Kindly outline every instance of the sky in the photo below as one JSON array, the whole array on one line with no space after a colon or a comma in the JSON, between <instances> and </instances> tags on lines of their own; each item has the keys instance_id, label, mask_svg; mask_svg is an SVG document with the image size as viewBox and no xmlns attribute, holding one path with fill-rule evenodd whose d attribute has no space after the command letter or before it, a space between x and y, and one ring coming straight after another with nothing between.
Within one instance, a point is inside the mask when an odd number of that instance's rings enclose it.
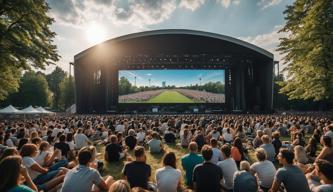
<instances>
[{"instance_id":1,"label":"sky","mask_svg":"<svg viewBox=\"0 0 333 192\"><path fill-rule=\"evenodd\" d=\"M141 86L149 86L149 78L150 80L150 86L155 86L162 87L162 82L165 82L166 86L170 86L175 85L173 86L179 87L188 86L197 84L202 85L209 82L216 82L220 81L220 82L224 83L225 76L224 70L195 70L190 69L186 70L129 70L123 70L119 71L119 79L122 77L126 77L134 86L136 80L136 86L140 87Z\"/></svg>"},{"instance_id":2,"label":"sky","mask_svg":"<svg viewBox=\"0 0 333 192\"><path fill-rule=\"evenodd\" d=\"M246 41L265 49L273 53L276 61L280 61L282 57L276 50L280 38L287 35L278 32L285 23L283 12L287 6L292 4L294 0L46 0L50 7L49 15L56 19L50 28L57 34L54 40L61 58L56 64L68 72L69 68L69 62L74 62L74 55L92 46L109 39L136 32L163 29L187 29L203 31L226 35ZM55 67L54 65L47 67L46 73L50 73Z\"/></svg>"}]
</instances>

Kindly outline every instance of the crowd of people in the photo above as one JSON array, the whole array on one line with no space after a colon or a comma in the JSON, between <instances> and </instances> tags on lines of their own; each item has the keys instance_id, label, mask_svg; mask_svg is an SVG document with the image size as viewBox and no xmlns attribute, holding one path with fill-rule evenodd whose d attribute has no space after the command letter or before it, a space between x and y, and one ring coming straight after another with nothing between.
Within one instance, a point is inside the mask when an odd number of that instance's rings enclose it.
<instances>
[{"instance_id":1,"label":"crowd of people","mask_svg":"<svg viewBox=\"0 0 333 192\"><path fill-rule=\"evenodd\" d=\"M179 191L218 192L222 191L247 192L257 191L270 192L284 191L291 192L298 191L333 192L333 121L327 117L305 115L105 115L101 116L93 115L76 115L74 116L58 116L29 119L3 120L0 124L0 191L9 192L53 191L72 192L98 191L121 192L153 191L168 192ZM121 172L122 178L117 178L104 174L105 167L109 163L123 161L125 164ZM158 154L163 154L162 164L152 176L152 166L147 163L147 153ZM177 157L175 153L167 150L166 144L185 149L188 153L181 157ZM98 157L96 145L104 146L104 157Z\"/></svg>"},{"instance_id":2,"label":"crowd of people","mask_svg":"<svg viewBox=\"0 0 333 192\"><path fill-rule=\"evenodd\" d=\"M194 90L186 89L177 89L175 90L182 94L190 98L196 102L199 103L225 103L225 95L223 94L214 93L203 91Z\"/></svg>"},{"instance_id":3,"label":"crowd of people","mask_svg":"<svg viewBox=\"0 0 333 192\"><path fill-rule=\"evenodd\" d=\"M125 95L120 95L118 99L119 101L119 103L128 103L143 102L147 101L152 98L160 94L166 90L163 89L158 89L160 90L145 91L134 93L129 94Z\"/></svg>"}]
</instances>

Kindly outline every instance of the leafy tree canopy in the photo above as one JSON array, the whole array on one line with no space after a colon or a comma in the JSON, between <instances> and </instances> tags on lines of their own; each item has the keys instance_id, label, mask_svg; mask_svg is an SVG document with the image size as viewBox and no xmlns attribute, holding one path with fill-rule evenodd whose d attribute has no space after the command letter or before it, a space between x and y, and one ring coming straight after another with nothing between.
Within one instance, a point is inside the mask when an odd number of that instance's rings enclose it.
<instances>
[{"instance_id":1,"label":"leafy tree canopy","mask_svg":"<svg viewBox=\"0 0 333 192\"><path fill-rule=\"evenodd\" d=\"M56 35L49 28L54 21L55 20L47 15L48 10L50 9L44 0L0 0L0 101L5 99L11 92L17 91L19 85L20 75L20 70L30 70L31 67L39 69L45 69L45 65L51 64L55 62L60 58L56 51L56 47L53 43L53 39Z\"/></svg>"},{"instance_id":2,"label":"leafy tree canopy","mask_svg":"<svg viewBox=\"0 0 333 192\"><path fill-rule=\"evenodd\" d=\"M311 99L315 101L329 100L333 98L333 2L330 0L297 0L284 11L286 21L286 25L280 30L289 36L281 39L278 51L286 55L283 59L287 65L288 76L286 81L280 83L281 87L281 92L286 94L291 99Z\"/></svg>"}]
</instances>

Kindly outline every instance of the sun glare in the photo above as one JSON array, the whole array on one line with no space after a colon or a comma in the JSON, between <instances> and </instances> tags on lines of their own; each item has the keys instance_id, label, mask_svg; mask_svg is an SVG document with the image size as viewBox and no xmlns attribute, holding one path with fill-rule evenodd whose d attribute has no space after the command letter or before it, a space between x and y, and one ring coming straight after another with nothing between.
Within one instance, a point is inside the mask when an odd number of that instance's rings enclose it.
<instances>
[{"instance_id":1,"label":"sun glare","mask_svg":"<svg viewBox=\"0 0 333 192\"><path fill-rule=\"evenodd\" d=\"M90 24L89 24L87 28L86 34L87 40L91 43L96 44L102 42L106 37L106 32L105 28L101 25L95 22L94 22Z\"/></svg>"}]
</instances>

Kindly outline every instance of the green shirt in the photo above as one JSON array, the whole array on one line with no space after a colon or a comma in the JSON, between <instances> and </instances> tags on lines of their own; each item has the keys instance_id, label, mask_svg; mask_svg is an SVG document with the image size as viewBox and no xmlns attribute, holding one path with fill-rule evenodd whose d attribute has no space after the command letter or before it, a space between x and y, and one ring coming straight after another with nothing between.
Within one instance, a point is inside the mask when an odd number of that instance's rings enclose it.
<instances>
[{"instance_id":1,"label":"green shirt","mask_svg":"<svg viewBox=\"0 0 333 192\"><path fill-rule=\"evenodd\" d=\"M35 191L28 187L24 185L18 185L20 186L16 186L7 191L8 192L35 192Z\"/></svg>"},{"instance_id":2,"label":"green shirt","mask_svg":"<svg viewBox=\"0 0 333 192\"><path fill-rule=\"evenodd\" d=\"M186 173L185 178L185 183L189 186L193 185L192 184L192 176L194 168L197 165L204 162L204 160L202 156L194 153L190 153L182 157L181 161L182 163L183 169L184 169Z\"/></svg>"}]
</instances>

